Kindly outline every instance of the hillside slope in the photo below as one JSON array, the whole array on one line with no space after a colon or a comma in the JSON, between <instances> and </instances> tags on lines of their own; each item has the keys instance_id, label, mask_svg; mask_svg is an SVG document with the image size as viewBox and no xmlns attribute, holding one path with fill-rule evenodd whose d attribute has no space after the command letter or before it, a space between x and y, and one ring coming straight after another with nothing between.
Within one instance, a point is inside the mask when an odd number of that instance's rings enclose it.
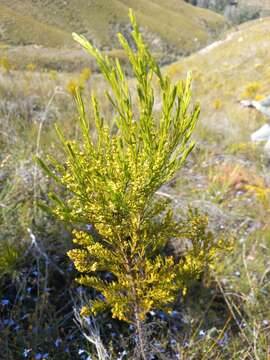
<instances>
[{"instance_id":1,"label":"hillside slope","mask_svg":"<svg viewBox=\"0 0 270 360\"><path fill-rule=\"evenodd\" d=\"M0 11L0 41L12 44L36 44L46 46L58 46L69 45L73 42L70 36L72 31L85 34L98 45L106 49L116 47L117 42L115 32L120 30L125 31L128 25L128 10L131 6L135 11L139 22L149 42L163 51L169 49L181 54L186 54L207 44L227 26L226 20L221 16L210 11L194 7L180 0L139 0L135 2L131 0L40 0L15 0L11 2L7 0L1 0Z\"/></svg>"},{"instance_id":2,"label":"hillside slope","mask_svg":"<svg viewBox=\"0 0 270 360\"><path fill-rule=\"evenodd\" d=\"M55 26L48 25L37 20L32 16L26 13L25 14L16 11L4 5L0 4L0 41L3 41L9 44L18 45L25 45L29 43L37 44L41 44L44 46L50 46L54 47L60 44L66 44L71 43L70 34L60 29Z\"/></svg>"},{"instance_id":3,"label":"hillside slope","mask_svg":"<svg viewBox=\"0 0 270 360\"><path fill-rule=\"evenodd\" d=\"M237 24L245 22L249 20L258 18L268 16L270 15L270 0L239 0L235 1L227 0L184 0L187 2L200 7L210 9L217 12L222 14L233 22Z\"/></svg>"},{"instance_id":4,"label":"hillside slope","mask_svg":"<svg viewBox=\"0 0 270 360\"><path fill-rule=\"evenodd\" d=\"M212 135L217 140L217 135L228 144L233 142L236 138L249 141L250 133L266 120L263 116L254 110L241 108L239 101L243 99L261 99L270 93L270 70L269 65L270 59L269 46L270 38L269 34L270 18L266 18L246 23L238 27L238 32L229 32L223 40L214 43L197 53L167 67L166 71L175 79L184 77L188 70L193 70L193 81L194 98L201 102L202 109L201 120L201 125L204 129L205 139L209 141Z\"/></svg>"}]
</instances>

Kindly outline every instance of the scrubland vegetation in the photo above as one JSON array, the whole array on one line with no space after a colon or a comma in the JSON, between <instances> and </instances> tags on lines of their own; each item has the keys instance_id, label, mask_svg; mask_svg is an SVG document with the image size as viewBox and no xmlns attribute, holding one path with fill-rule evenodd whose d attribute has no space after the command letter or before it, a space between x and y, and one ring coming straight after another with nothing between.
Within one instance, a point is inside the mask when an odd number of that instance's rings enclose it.
<instances>
[{"instance_id":1,"label":"scrubland vegetation","mask_svg":"<svg viewBox=\"0 0 270 360\"><path fill-rule=\"evenodd\" d=\"M262 99L269 91L269 42L268 38L269 18L241 25L237 31L229 31L221 41L163 69L162 74L175 82L186 79L187 71L192 70L192 102L201 104L201 115L192 136L195 146L178 173L158 190L157 198L163 199L173 211L175 224L195 224L201 232L200 241L207 234L217 244L220 239L226 244L226 252L216 252L211 267L206 267L179 289L178 294L168 308L152 302L145 317L141 319L144 351L147 359L267 359L269 354L269 293L270 239L269 207L270 195L269 158L262 153L260 145L250 143L249 134L266 121L253 110L240 108L239 101L244 98ZM67 190L45 175L34 159L38 156L46 161L46 155L50 154L64 164L66 157L54 126L55 122L67 139L82 142L74 94L80 87L87 117L91 118L90 93L95 92L104 119L112 119L116 111L104 94L108 86L91 59L88 64L87 55L81 55L85 61L74 61L67 56L68 67L48 67L30 58L17 65L3 52L0 62L0 265L1 270L0 283L0 359L140 359L138 330L134 321L127 322L119 316L112 317L110 308L94 315L87 309L94 299L103 302L102 292L77 283L78 272L67 254L75 246L72 242L74 222L64 223L43 208L52 206L48 195L54 193L62 200L70 198ZM160 252L161 257L172 256L179 262L186 257L181 238L171 235L168 244ZM155 122L161 118L162 104L158 82L154 76L153 80L155 92L154 115ZM76 226L76 231L94 230L81 220ZM128 81L129 90L136 92L136 82L131 77ZM92 125L89 133L96 139L97 132ZM124 67L128 59L121 52ZM111 122L112 134L117 128ZM108 283L112 274L108 271Z\"/></svg>"}]
</instances>

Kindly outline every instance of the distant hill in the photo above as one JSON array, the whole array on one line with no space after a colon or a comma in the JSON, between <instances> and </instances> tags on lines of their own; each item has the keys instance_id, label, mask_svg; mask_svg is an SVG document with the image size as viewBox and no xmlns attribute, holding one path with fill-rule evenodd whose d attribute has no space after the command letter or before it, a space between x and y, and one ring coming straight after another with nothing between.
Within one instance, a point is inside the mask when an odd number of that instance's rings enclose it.
<instances>
[{"instance_id":1,"label":"distant hill","mask_svg":"<svg viewBox=\"0 0 270 360\"><path fill-rule=\"evenodd\" d=\"M160 51L172 51L178 54L187 54L206 45L219 35L228 24L222 16L208 10L195 7L180 0L56 0L0 0L0 42L13 45L27 45L34 44L46 47L68 47L74 44L71 35L73 31L84 34L97 45L107 50L118 46L116 32L120 30L124 33L128 28L128 10L131 6L135 11L144 34L150 44Z\"/></svg>"},{"instance_id":2,"label":"distant hill","mask_svg":"<svg viewBox=\"0 0 270 360\"><path fill-rule=\"evenodd\" d=\"M175 79L184 78L187 71L192 69L194 80L193 84L194 98L200 102L202 107L201 123L205 129L205 136L209 141L212 131L220 132L219 136L226 141L233 141L235 129L239 130L238 138L249 140L249 134L267 119L254 110L241 108L239 101L243 99L261 99L270 93L270 64L269 41L270 17L245 23L237 27L237 31L229 31L222 40L216 42L194 54L178 62L172 64L164 70Z\"/></svg>"},{"instance_id":3,"label":"distant hill","mask_svg":"<svg viewBox=\"0 0 270 360\"><path fill-rule=\"evenodd\" d=\"M270 0L184 0L187 2L198 7L210 9L214 11L218 12L222 14L229 19L234 23L242 23L249 20L270 15Z\"/></svg>"}]
</instances>

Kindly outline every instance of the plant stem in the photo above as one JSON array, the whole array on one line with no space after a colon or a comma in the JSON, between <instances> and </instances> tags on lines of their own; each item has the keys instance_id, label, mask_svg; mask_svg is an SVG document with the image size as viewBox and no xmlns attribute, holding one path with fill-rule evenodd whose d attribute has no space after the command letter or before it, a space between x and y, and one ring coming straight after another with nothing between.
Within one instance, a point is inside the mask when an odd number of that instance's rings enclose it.
<instances>
[{"instance_id":1,"label":"plant stem","mask_svg":"<svg viewBox=\"0 0 270 360\"><path fill-rule=\"evenodd\" d=\"M138 336L139 344L139 348L141 357L143 360L147 360L146 354L145 352L144 333L142 327L142 322L139 317L137 306L136 305L135 312L135 321L136 331Z\"/></svg>"},{"instance_id":2,"label":"plant stem","mask_svg":"<svg viewBox=\"0 0 270 360\"><path fill-rule=\"evenodd\" d=\"M136 281L136 277L132 269L132 261L130 257L131 256L127 256L127 271L130 275L132 279L132 293L134 300L134 320L135 318L134 324L136 329L136 333L138 337L138 342L140 354L140 358L143 360L147 360L147 358L145 348L145 339L144 332L142 326L142 321L140 317L140 303L137 291Z\"/></svg>"}]
</instances>

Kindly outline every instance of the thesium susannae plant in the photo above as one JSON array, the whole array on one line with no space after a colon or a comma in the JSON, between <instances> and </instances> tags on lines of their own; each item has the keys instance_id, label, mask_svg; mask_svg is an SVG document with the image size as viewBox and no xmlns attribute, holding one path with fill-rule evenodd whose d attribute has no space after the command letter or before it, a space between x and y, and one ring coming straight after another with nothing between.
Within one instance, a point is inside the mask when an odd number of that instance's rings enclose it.
<instances>
[{"instance_id":1,"label":"thesium susannae plant","mask_svg":"<svg viewBox=\"0 0 270 360\"><path fill-rule=\"evenodd\" d=\"M214 241L212 234L207 231L207 217L191 211L184 222L177 222L168 201L160 198L156 193L162 186L172 179L183 164L194 146L190 138L199 116L199 106L195 105L190 111L191 93L191 74L186 79L173 85L168 77L163 75L158 65L143 41L132 11L130 11L133 44L131 45L123 35L119 34L119 40L129 60L136 82L136 97L131 92L129 83L118 60L114 61L105 56L84 37L73 33L74 39L97 61L101 73L107 81L110 89L105 95L113 107L113 120L104 118L98 101L94 94L91 98L93 113L92 117L86 114L84 102L78 88L74 94L79 116L80 127L82 132L82 142L66 140L58 127L57 130L67 159L62 163L51 157L48 165L38 158L40 164L70 195L66 198L59 198L56 193L50 195L53 211L61 220L80 226L86 230L74 230L74 243L78 246L67 253L81 275L77 279L79 283L97 290L102 296L92 302L90 307L85 306L82 310L83 317L110 308L113 317L134 324L137 330L142 359L146 359L142 329L142 321L151 309L162 309L169 310L177 294L186 292L188 281L197 277L210 263L221 244ZM169 240L174 238L183 239L183 255L177 258L166 254L165 248ZM154 84L161 96L162 108L158 116L154 116L154 107L155 97ZM87 230L90 223L96 235ZM94 124L95 134L90 133Z\"/></svg>"}]
</instances>

